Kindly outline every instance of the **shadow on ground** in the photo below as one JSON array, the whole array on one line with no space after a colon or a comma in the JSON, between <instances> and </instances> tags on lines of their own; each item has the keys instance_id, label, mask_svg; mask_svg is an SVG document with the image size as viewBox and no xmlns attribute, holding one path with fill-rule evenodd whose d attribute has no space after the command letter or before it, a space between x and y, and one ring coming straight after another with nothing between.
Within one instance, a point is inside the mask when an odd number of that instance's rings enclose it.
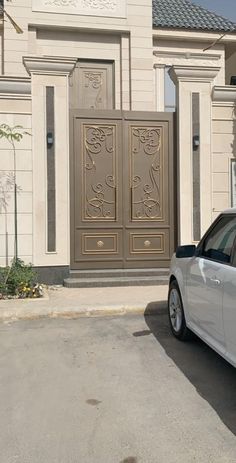
<instances>
[{"instance_id":1,"label":"shadow on ground","mask_svg":"<svg viewBox=\"0 0 236 463\"><path fill-rule=\"evenodd\" d=\"M236 435L236 369L229 364L198 338L195 338L191 341L185 343L181 342L174 338L170 331L168 322L167 311L163 303L157 303L151 302L147 307L144 315L146 323L151 332L162 346L167 354L193 385L197 391L214 409L226 426ZM154 310L159 304L159 310Z\"/></svg>"}]
</instances>

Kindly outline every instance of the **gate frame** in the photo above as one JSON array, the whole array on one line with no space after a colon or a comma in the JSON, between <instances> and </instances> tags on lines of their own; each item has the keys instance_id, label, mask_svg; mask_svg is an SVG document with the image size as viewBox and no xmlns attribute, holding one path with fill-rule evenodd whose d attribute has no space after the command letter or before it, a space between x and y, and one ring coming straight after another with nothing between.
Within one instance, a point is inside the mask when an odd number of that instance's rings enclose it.
<instances>
[{"instance_id":1,"label":"gate frame","mask_svg":"<svg viewBox=\"0 0 236 463\"><path fill-rule=\"evenodd\" d=\"M70 266L71 270L85 270L85 268L78 268L74 266L75 224L75 206L74 202L75 182L75 144L74 121L75 117L82 119L104 119L125 121L162 122L168 122L168 161L169 159L168 179L171 179L168 185L169 195L169 223L168 227L170 231L169 243L170 247L170 256L174 251L177 241L178 232L177 221L177 179L175 173L177 173L176 144L174 138L174 136L176 141L176 114L169 112L154 112L111 110L87 110L76 108L71 108L69 116L69 171L70 193ZM109 265L108 261L105 268L101 265L101 270L104 269L114 268L114 264ZM171 259L166 259L166 263L158 268L167 267ZM139 268L134 261L134 265L126 268ZM122 145L122 152L124 149L124 139ZM96 268L91 266L91 271ZM147 266L141 268L151 268ZM121 269L124 269L122 265Z\"/></svg>"}]
</instances>

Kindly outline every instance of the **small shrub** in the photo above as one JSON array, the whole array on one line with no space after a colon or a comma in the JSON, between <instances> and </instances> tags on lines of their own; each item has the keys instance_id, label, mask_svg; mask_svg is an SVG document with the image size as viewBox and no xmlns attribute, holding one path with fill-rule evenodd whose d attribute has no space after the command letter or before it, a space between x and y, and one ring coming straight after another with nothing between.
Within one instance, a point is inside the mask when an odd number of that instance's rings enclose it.
<instances>
[{"instance_id":1,"label":"small shrub","mask_svg":"<svg viewBox=\"0 0 236 463\"><path fill-rule=\"evenodd\" d=\"M42 296L42 288L37 282L37 274L33 269L31 264L25 264L21 259L15 259L10 267L0 268L0 292L3 298L8 297L14 297L23 298L34 297L34 298Z\"/></svg>"}]
</instances>

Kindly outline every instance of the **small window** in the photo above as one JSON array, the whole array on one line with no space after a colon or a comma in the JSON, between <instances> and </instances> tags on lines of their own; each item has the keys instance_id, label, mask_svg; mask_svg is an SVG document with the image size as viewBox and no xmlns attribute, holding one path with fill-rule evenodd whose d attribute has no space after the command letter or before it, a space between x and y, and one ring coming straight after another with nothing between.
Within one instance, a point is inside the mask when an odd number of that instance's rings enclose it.
<instances>
[{"instance_id":1,"label":"small window","mask_svg":"<svg viewBox=\"0 0 236 463\"><path fill-rule=\"evenodd\" d=\"M230 263L231 254L236 235L236 216L223 216L211 231L205 240L202 249L201 256L220 262L226 263Z\"/></svg>"}]
</instances>

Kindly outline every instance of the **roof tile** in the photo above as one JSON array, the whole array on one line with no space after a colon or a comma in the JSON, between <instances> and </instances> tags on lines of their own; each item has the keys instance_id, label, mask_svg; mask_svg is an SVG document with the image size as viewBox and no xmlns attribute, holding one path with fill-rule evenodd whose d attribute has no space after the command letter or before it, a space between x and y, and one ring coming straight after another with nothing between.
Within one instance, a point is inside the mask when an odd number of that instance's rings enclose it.
<instances>
[{"instance_id":1,"label":"roof tile","mask_svg":"<svg viewBox=\"0 0 236 463\"><path fill-rule=\"evenodd\" d=\"M187 0L153 0L153 27L172 28L192 29L213 31L232 32L236 32L236 24L233 22L210 11Z\"/></svg>"}]
</instances>

